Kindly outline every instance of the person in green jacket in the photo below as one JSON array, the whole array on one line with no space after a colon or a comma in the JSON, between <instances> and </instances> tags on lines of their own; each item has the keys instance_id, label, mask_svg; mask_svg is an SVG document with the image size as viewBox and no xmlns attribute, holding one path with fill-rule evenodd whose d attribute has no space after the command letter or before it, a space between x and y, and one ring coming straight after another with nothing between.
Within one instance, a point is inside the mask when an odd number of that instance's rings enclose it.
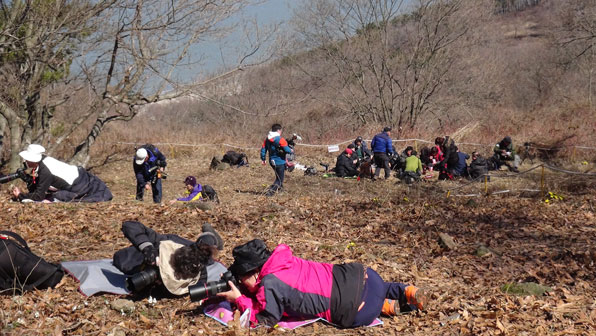
<instances>
[{"instance_id":1,"label":"person in green jacket","mask_svg":"<svg viewBox=\"0 0 596 336\"><path fill-rule=\"evenodd\" d=\"M408 156L405 160L405 167L404 172L402 176L402 180L407 184L410 184L416 181L419 181L422 170L422 164L421 160L417 156L417 154L411 146L408 146L404 152Z\"/></svg>"},{"instance_id":2,"label":"person in green jacket","mask_svg":"<svg viewBox=\"0 0 596 336\"><path fill-rule=\"evenodd\" d=\"M493 157L494 161L496 170L499 170L502 165L504 165L508 167L510 171L518 172L518 168L520 161L520 157L516 153L510 136L505 136L500 142L496 144L493 150L495 155Z\"/></svg>"}]
</instances>

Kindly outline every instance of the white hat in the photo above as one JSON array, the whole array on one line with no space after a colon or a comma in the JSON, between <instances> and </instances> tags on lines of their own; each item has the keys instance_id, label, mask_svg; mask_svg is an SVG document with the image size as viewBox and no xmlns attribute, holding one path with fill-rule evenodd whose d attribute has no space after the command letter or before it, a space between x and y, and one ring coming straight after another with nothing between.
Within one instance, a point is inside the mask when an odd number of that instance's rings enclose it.
<instances>
[{"instance_id":1,"label":"white hat","mask_svg":"<svg viewBox=\"0 0 596 336\"><path fill-rule=\"evenodd\" d=\"M159 253L158 266L160 271L160 275L163 283L170 293L177 295L183 295L188 294L188 287L197 284L200 278L200 273L193 278L187 279L176 279L174 270L171 264L171 258L176 250L184 246L170 240L165 240L160 242L159 249Z\"/></svg>"},{"instance_id":2,"label":"white hat","mask_svg":"<svg viewBox=\"0 0 596 336\"><path fill-rule=\"evenodd\" d=\"M146 158L148 155L147 150L143 148L139 148L136 152L135 157L135 163L138 165L140 165L144 163Z\"/></svg>"},{"instance_id":3,"label":"white hat","mask_svg":"<svg viewBox=\"0 0 596 336\"><path fill-rule=\"evenodd\" d=\"M37 144L30 144L26 149L26 150L19 153L19 157L20 156L26 161L33 162L37 162L41 161L42 157L42 153L44 153L46 149L42 146Z\"/></svg>"}]
</instances>

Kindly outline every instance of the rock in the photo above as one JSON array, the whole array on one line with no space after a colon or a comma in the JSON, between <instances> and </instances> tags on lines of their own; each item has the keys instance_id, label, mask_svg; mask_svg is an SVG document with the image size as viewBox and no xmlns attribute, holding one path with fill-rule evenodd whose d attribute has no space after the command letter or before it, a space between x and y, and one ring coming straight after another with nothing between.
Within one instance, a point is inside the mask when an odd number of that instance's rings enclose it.
<instances>
[{"instance_id":1,"label":"rock","mask_svg":"<svg viewBox=\"0 0 596 336\"><path fill-rule=\"evenodd\" d=\"M457 245L453 239L452 237L445 233L439 233L439 244L444 248L446 248L450 250L455 250L457 246Z\"/></svg>"},{"instance_id":2,"label":"rock","mask_svg":"<svg viewBox=\"0 0 596 336\"><path fill-rule=\"evenodd\" d=\"M480 245L477 249L475 254L479 257L483 257L490 256L492 255L492 251L487 247L484 245Z\"/></svg>"},{"instance_id":3,"label":"rock","mask_svg":"<svg viewBox=\"0 0 596 336\"><path fill-rule=\"evenodd\" d=\"M128 314L132 313L135 309L134 302L130 300L122 299L118 299L113 301L112 301L110 305L112 309L122 313Z\"/></svg>"},{"instance_id":4,"label":"rock","mask_svg":"<svg viewBox=\"0 0 596 336\"><path fill-rule=\"evenodd\" d=\"M551 287L545 286L532 282L525 282L523 283L509 283L502 286L501 290L506 293L516 295L525 296L529 295L540 296L544 295L544 293L553 291Z\"/></svg>"}]
</instances>

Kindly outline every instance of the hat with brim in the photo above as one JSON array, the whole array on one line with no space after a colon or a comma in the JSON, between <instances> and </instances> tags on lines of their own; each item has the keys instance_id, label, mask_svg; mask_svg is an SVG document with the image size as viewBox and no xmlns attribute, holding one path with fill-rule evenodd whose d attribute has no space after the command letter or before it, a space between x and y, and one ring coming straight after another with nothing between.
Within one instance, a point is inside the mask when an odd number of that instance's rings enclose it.
<instances>
[{"instance_id":1,"label":"hat with brim","mask_svg":"<svg viewBox=\"0 0 596 336\"><path fill-rule=\"evenodd\" d=\"M266 245L261 239L255 239L236 247L233 250L234 263L228 268L236 277L240 277L261 267L268 259L271 254Z\"/></svg>"},{"instance_id":2,"label":"hat with brim","mask_svg":"<svg viewBox=\"0 0 596 336\"><path fill-rule=\"evenodd\" d=\"M136 151L135 156L135 163L138 165L142 165L145 161L145 160L148 155L148 154L147 150L143 148L140 148Z\"/></svg>"},{"instance_id":3,"label":"hat with brim","mask_svg":"<svg viewBox=\"0 0 596 336\"><path fill-rule=\"evenodd\" d=\"M200 272L196 277L188 279L177 279L174 274L174 270L170 262L173 255L176 250L184 246L169 240L160 241L159 250L159 258L158 265L162 281L169 292L175 295L183 295L188 294L188 287L197 284L200 278Z\"/></svg>"},{"instance_id":4,"label":"hat with brim","mask_svg":"<svg viewBox=\"0 0 596 336\"><path fill-rule=\"evenodd\" d=\"M23 160L31 162L40 162L42 158L42 153L44 153L46 149L42 146L37 144L29 144L25 151L21 151L19 154L23 159Z\"/></svg>"}]
</instances>

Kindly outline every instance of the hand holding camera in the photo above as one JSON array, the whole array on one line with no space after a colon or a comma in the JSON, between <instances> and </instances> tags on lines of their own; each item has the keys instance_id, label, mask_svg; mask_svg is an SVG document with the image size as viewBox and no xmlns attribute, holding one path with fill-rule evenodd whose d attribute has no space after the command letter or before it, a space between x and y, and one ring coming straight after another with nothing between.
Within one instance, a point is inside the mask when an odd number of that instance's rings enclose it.
<instances>
[{"instance_id":1,"label":"hand holding camera","mask_svg":"<svg viewBox=\"0 0 596 336\"><path fill-rule=\"evenodd\" d=\"M237 295L234 299L240 296L240 292L236 286L237 282L231 272L229 271L224 273L219 281L205 282L188 287L190 296L192 302L197 302L212 297L216 295L225 297L227 299Z\"/></svg>"},{"instance_id":2,"label":"hand holding camera","mask_svg":"<svg viewBox=\"0 0 596 336\"><path fill-rule=\"evenodd\" d=\"M152 265L152 266L156 265L156 259L159 253L159 251L152 245L145 247L142 251L142 252L144 256L144 260L147 265Z\"/></svg>"}]
</instances>

